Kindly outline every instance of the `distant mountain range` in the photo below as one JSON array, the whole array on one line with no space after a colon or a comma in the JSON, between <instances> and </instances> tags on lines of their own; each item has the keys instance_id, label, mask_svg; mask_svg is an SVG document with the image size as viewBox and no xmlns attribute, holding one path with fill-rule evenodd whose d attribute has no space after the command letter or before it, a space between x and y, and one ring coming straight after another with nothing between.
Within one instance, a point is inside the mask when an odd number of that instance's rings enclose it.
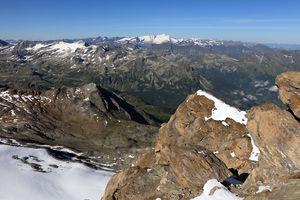
<instances>
[{"instance_id":1,"label":"distant mountain range","mask_svg":"<svg viewBox=\"0 0 300 200\"><path fill-rule=\"evenodd\" d=\"M300 50L300 44L273 44L268 43L264 44L270 47L285 49L292 50Z\"/></svg>"},{"instance_id":2,"label":"distant mountain range","mask_svg":"<svg viewBox=\"0 0 300 200\"><path fill-rule=\"evenodd\" d=\"M58 88L63 86L74 87L93 82L117 93L130 93L138 96L150 104L175 109L178 105L189 94L201 89L212 92L217 96L231 104L244 109L269 101L278 103L276 89L273 82L276 75L288 70L299 71L300 67L300 51L273 48L260 44L254 44L232 41L224 41L193 39L182 39L174 38L168 35L163 34L154 36L128 37L116 37L110 38L106 37L88 38L79 40L71 39L48 41L22 41L16 44L4 44L0 46L0 85L22 89L37 87L44 89Z\"/></svg>"},{"instance_id":3,"label":"distant mountain range","mask_svg":"<svg viewBox=\"0 0 300 200\"><path fill-rule=\"evenodd\" d=\"M142 44L160 44L164 43L183 44L193 44L201 46L216 45L221 45L225 43L231 43L235 41L226 41L209 39L189 38L176 38L166 34L162 34L158 35L151 35L131 37L102 37L88 38L72 39L50 40L44 42L53 42L57 41L72 42L82 40L90 43L94 43L106 41L125 43ZM290 50L300 50L300 44L290 44L264 43L260 43L262 44L271 47L276 48L280 48ZM5 40L5 42L13 44L17 44L24 40ZM246 44L246 42L235 42L237 43L241 43ZM257 43L252 43L254 44L259 44Z\"/></svg>"}]
</instances>

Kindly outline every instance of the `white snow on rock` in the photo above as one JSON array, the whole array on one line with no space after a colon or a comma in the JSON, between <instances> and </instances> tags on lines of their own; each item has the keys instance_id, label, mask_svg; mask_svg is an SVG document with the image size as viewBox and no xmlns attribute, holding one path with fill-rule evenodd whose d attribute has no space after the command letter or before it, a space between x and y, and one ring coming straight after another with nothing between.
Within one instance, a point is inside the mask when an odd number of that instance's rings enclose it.
<instances>
[{"instance_id":1,"label":"white snow on rock","mask_svg":"<svg viewBox=\"0 0 300 200\"><path fill-rule=\"evenodd\" d=\"M11 116L16 116L15 111L13 110L11 110Z\"/></svg>"},{"instance_id":2,"label":"white snow on rock","mask_svg":"<svg viewBox=\"0 0 300 200\"><path fill-rule=\"evenodd\" d=\"M212 95L205 92L201 90L197 90L197 95L202 96L204 96L209 99L213 101L214 101L215 107L212 111L212 115L210 117L206 117L205 120L213 119L218 121L222 121L226 119L226 118L230 118L239 123L246 125L247 123L246 112L244 111L240 111L237 109L229 105L218 99Z\"/></svg>"},{"instance_id":3,"label":"white snow on rock","mask_svg":"<svg viewBox=\"0 0 300 200\"><path fill-rule=\"evenodd\" d=\"M45 47L49 46L46 44L39 43L35 45L36 46L26 48L26 50L30 50L37 51L42 48Z\"/></svg>"},{"instance_id":4,"label":"white snow on rock","mask_svg":"<svg viewBox=\"0 0 300 200\"><path fill-rule=\"evenodd\" d=\"M158 35L150 35L134 37L126 37L119 40L116 42L125 43L139 43L139 42L147 44L154 44L171 43L176 44L185 43L197 45L203 47L207 46L211 46L215 45L218 46L223 44L224 43L220 41L216 41L212 39L206 40L201 39L197 38L175 38L170 36L170 35L165 34L162 34Z\"/></svg>"},{"instance_id":5,"label":"white snow on rock","mask_svg":"<svg viewBox=\"0 0 300 200\"><path fill-rule=\"evenodd\" d=\"M229 124L224 121L222 121L222 124L225 126L229 126Z\"/></svg>"},{"instance_id":6,"label":"white snow on rock","mask_svg":"<svg viewBox=\"0 0 300 200\"><path fill-rule=\"evenodd\" d=\"M230 153L231 157L235 157L235 152L232 152Z\"/></svg>"},{"instance_id":7,"label":"white snow on rock","mask_svg":"<svg viewBox=\"0 0 300 200\"><path fill-rule=\"evenodd\" d=\"M171 38L170 35L162 34L160 35L144 36L139 37L139 40L143 42L148 43L160 44L168 42L171 42ZM174 38L173 37L173 42L176 42Z\"/></svg>"},{"instance_id":8,"label":"white snow on rock","mask_svg":"<svg viewBox=\"0 0 300 200\"><path fill-rule=\"evenodd\" d=\"M269 88L267 89L271 92L278 92L278 87L275 85L274 85Z\"/></svg>"},{"instance_id":9,"label":"white snow on rock","mask_svg":"<svg viewBox=\"0 0 300 200\"><path fill-rule=\"evenodd\" d=\"M252 137L249 132L248 135L250 137L252 146L252 150L251 154L249 158L249 160L258 161L259 156L260 152L259 148L256 146Z\"/></svg>"},{"instance_id":10,"label":"white snow on rock","mask_svg":"<svg viewBox=\"0 0 300 200\"><path fill-rule=\"evenodd\" d=\"M203 188L204 191L203 192L200 196L197 197L192 199L193 200L240 200L244 199L237 196L235 195L237 194L232 193L223 185L215 179L211 179L207 181ZM211 190L216 187L220 188L216 190L215 191L212 195L209 195Z\"/></svg>"},{"instance_id":11,"label":"white snow on rock","mask_svg":"<svg viewBox=\"0 0 300 200\"><path fill-rule=\"evenodd\" d=\"M55 200L59 199L68 200L81 200L86 199L93 200L100 199L104 192L106 185L113 173L109 172L91 169L80 163L60 161L48 155L47 151L44 149L36 149L24 147L17 147L5 145L0 145L0 178L0 199L11 200L19 199L42 200ZM21 159L24 157L28 157L27 161L31 163L39 164L46 173L38 172L34 170L31 166L17 159L12 159L13 156ZM53 167L55 165L58 167Z\"/></svg>"},{"instance_id":12,"label":"white snow on rock","mask_svg":"<svg viewBox=\"0 0 300 200\"><path fill-rule=\"evenodd\" d=\"M269 186L259 186L258 191L255 193L260 193L266 190L272 191L272 188Z\"/></svg>"},{"instance_id":13,"label":"white snow on rock","mask_svg":"<svg viewBox=\"0 0 300 200\"><path fill-rule=\"evenodd\" d=\"M68 43L61 41L57 43L50 46L49 49L54 50L59 53L62 54L74 53L77 49L84 49L87 47L85 46L83 41L79 41L71 43Z\"/></svg>"}]
</instances>

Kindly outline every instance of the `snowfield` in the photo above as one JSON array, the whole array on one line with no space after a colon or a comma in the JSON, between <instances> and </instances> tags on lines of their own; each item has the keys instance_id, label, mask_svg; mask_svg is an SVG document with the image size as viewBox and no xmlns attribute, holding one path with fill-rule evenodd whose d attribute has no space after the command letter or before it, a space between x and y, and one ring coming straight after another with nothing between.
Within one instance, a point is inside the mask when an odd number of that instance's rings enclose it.
<instances>
[{"instance_id":1,"label":"snowfield","mask_svg":"<svg viewBox=\"0 0 300 200\"><path fill-rule=\"evenodd\" d=\"M38 200L82 200L86 199L93 200L100 199L104 193L105 188L110 178L115 173L92 169L80 163L57 160L49 155L46 150L41 148L37 149L25 147L20 147L4 145L0 145L0 178L0 199L11 200L23 199ZM45 172L40 172L36 170L31 166L39 166L40 170Z\"/></svg>"},{"instance_id":2,"label":"snowfield","mask_svg":"<svg viewBox=\"0 0 300 200\"><path fill-rule=\"evenodd\" d=\"M238 197L233 193L232 193L223 185L215 179L211 179L207 181L203 188L203 193L199 196L191 200L242 200L243 198ZM210 195L211 190L216 187L219 189L216 189L214 193Z\"/></svg>"}]
</instances>

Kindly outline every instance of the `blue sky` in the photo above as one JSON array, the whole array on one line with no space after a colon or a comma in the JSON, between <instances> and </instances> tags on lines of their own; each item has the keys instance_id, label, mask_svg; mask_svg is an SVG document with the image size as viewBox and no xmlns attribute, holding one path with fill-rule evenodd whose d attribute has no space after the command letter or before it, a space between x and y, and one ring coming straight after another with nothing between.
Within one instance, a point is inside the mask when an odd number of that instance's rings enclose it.
<instances>
[{"instance_id":1,"label":"blue sky","mask_svg":"<svg viewBox=\"0 0 300 200\"><path fill-rule=\"evenodd\" d=\"M146 1L138 0L108 0L104 1L100 0L24 0L1 0L0 23L0 39L15 39L42 40L68 38L78 38L102 36L133 36L165 33L177 37L213 38L215 39L270 43L287 43L300 44L300 1L258 0L249 1L241 0L211 0L207 1L199 0L184 0L180 1L176 0L171 1L163 0L150 0Z\"/></svg>"}]
</instances>

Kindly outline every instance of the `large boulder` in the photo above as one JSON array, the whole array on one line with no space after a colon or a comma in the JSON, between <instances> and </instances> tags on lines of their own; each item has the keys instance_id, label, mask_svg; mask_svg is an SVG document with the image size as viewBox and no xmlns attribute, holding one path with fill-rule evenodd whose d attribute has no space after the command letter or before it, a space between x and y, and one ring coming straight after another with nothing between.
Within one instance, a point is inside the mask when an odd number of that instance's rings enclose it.
<instances>
[{"instance_id":1,"label":"large boulder","mask_svg":"<svg viewBox=\"0 0 300 200\"><path fill-rule=\"evenodd\" d=\"M135 166L121 171L114 176L108 184L102 200L123 199L190 199L200 195L203 191L203 187L208 180L215 179L221 182L232 175L229 169L232 168L238 171L238 173L247 173L252 169L256 162L251 160L251 154L253 147L245 125L247 120L244 112L229 106L211 95L202 91L198 91L198 93L188 96L186 100L179 106L175 114L170 118L169 122L162 125L159 132L154 150L151 151L141 156ZM225 109L227 113L221 114Z\"/></svg>"},{"instance_id":2,"label":"large boulder","mask_svg":"<svg viewBox=\"0 0 300 200\"><path fill-rule=\"evenodd\" d=\"M279 89L279 97L288 108L287 110L282 110L274 104L267 104L255 107L248 111L248 120L247 127L260 151L258 166L252 170L249 177L243 185L241 193L248 195L247 199L297 199L296 196L299 197L299 193L296 188L299 188L300 182L299 178L300 170L300 123L299 119L300 115L300 72L286 72L276 77L276 83ZM265 188L264 192L260 193L261 188Z\"/></svg>"},{"instance_id":3,"label":"large boulder","mask_svg":"<svg viewBox=\"0 0 300 200\"><path fill-rule=\"evenodd\" d=\"M249 112L247 126L252 136L255 143L258 147L260 151L259 160L259 165L251 171L249 176L244 185L245 189L249 190L250 193L256 192L259 186L266 186L275 187L277 182L295 174L300 171L300 124L290 112L281 109L275 105L271 104L266 104L261 106L252 108Z\"/></svg>"},{"instance_id":4,"label":"large boulder","mask_svg":"<svg viewBox=\"0 0 300 200\"><path fill-rule=\"evenodd\" d=\"M195 145L203 147L212 152L221 160L226 164L227 168L233 168L242 173L248 172L251 167L251 160L249 160L252 149L251 140L248 136L248 131L245 125L247 120L244 116L245 113L240 111L235 108L231 107L212 96L203 92L198 92L198 93L188 96L186 100L179 106L175 114L170 119L168 123L163 125L160 129L155 148L159 163L166 164L169 162L171 154L169 153L175 150L173 149L183 148L188 145ZM227 110L228 117L224 113L224 116L220 115L222 109ZM231 116L236 116L236 118Z\"/></svg>"},{"instance_id":5,"label":"large boulder","mask_svg":"<svg viewBox=\"0 0 300 200\"><path fill-rule=\"evenodd\" d=\"M153 199L154 200L158 198L165 199L179 200L180 199L189 199L202 193L203 186L207 180L214 178L219 180L223 180L230 176L231 174L223 163L210 152L200 152L206 150L198 150L195 148L186 148L185 151L178 150L176 157L174 158L173 165L154 165L151 167L142 167L138 166L125 169L113 176L108 184L102 200L112 200L116 199L129 200ZM175 164L177 162L177 167Z\"/></svg>"},{"instance_id":6,"label":"large boulder","mask_svg":"<svg viewBox=\"0 0 300 200\"><path fill-rule=\"evenodd\" d=\"M276 81L276 85L278 86L279 92L279 97L282 102L287 105L294 115L298 118L300 118L300 72L287 72L281 74L277 76Z\"/></svg>"}]
</instances>

